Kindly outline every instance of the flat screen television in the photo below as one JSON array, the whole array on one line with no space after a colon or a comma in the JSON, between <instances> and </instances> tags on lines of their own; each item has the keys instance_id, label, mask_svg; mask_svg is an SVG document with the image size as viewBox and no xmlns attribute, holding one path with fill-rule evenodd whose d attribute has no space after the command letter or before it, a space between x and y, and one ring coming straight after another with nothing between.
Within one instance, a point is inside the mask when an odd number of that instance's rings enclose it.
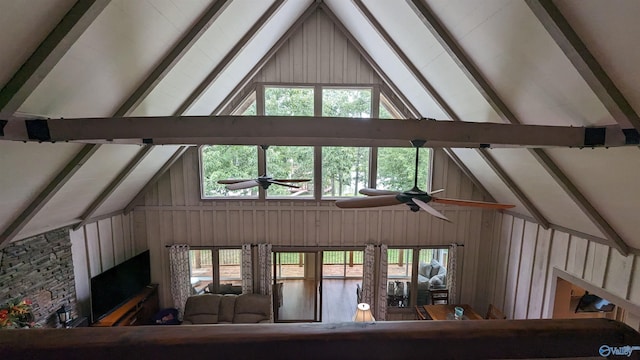
<instances>
[{"instance_id":1,"label":"flat screen television","mask_svg":"<svg viewBox=\"0 0 640 360\"><path fill-rule=\"evenodd\" d=\"M122 304L136 295L151 282L150 275L150 258L148 250L127 260L106 271L91 278L91 313L92 323L96 322Z\"/></svg>"}]
</instances>

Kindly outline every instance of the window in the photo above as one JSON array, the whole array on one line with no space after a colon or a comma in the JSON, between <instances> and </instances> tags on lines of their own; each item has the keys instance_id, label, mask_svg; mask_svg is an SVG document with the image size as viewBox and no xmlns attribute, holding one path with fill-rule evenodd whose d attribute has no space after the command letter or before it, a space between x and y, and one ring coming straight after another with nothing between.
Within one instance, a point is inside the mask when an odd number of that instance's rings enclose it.
<instances>
[{"instance_id":1,"label":"window","mask_svg":"<svg viewBox=\"0 0 640 360\"><path fill-rule=\"evenodd\" d=\"M253 179L258 177L257 154L257 146L226 145L201 146L202 191L205 198L228 196L258 197L258 187L235 191L227 190L224 185L216 183L218 180L229 179Z\"/></svg>"},{"instance_id":2,"label":"window","mask_svg":"<svg viewBox=\"0 0 640 360\"><path fill-rule=\"evenodd\" d=\"M382 189L402 191L410 190L414 185L414 179L415 149L411 148L378 148L378 158L376 184L376 188ZM428 186L430 157L430 151L426 148L421 148L418 167L418 179L417 183L419 188L424 191L428 190Z\"/></svg>"},{"instance_id":3,"label":"window","mask_svg":"<svg viewBox=\"0 0 640 360\"><path fill-rule=\"evenodd\" d=\"M359 196L358 190L368 187L369 171L369 157L370 149L361 147L322 147L322 193L323 197Z\"/></svg>"},{"instance_id":4,"label":"window","mask_svg":"<svg viewBox=\"0 0 640 360\"><path fill-rule=\"evenodd\" d=\"M240 294L242 290L241 257L241 249L200 249L196 250L190 250L189 254L190 260L190 269L191 283L194 293L199 294L206 292L221 293Z\"/></svg>"},{"instance_id":5,"label":"window","mask_svg":"<svg viewBox=\"0 0 640 360\"><path fill-rule=\"evenodd\" d=\"M202 198L241 197L266 199L287 198L315 199L315 188L320 187L317 191L320 197L316 199L361 196L358 191L374 183L377 188L400 191L405 191L414 187L414 173L415 151L407 141L407 148L383 148L327 146L278 146L271 144L258 144L254 146L218 145L201 147ZM394 106L392 101L375 86L359 86L345 87L314 85L303 86L257 85L257 90L245 98L236 108L234 114L240 115L294 116L354 117L363 118L374 116L385 119L402 118L401 114ZM259 187L236 191L230 191L216 182L225 179L254 179L264 174L276 179L310 179L311 181L296 184L299 188L272 185L266 191ZM418 188L429 191L430 149L420 149L420 160L418 178ZM258 172L258 145L269 145L266 155L266 172ZM370 163L372 154L376 154L377 167L374 174ZM257 96L263 96L263 101L257 101ZM316 174L317 168L322 170ZM316 164L316 159L322 163Z\"/></svg>"},{"instance_id":6,"label":"window","mask_svg":"<svg viewBox=\"0 0 640 360\"><path fill-rule=\"evenodd\" d=\"M388 264L387 303L389 307L404 307L413 306L414 302L418 305L424 305L429 303L429 291L435 289L442 289L447 288L446 275L448 260L448 248L420 248L388 249L387 257ZM418 253L418 260L414 261L414 254ZM416 294L414 298L411 294Z\"/></svg>"}]
</instances>

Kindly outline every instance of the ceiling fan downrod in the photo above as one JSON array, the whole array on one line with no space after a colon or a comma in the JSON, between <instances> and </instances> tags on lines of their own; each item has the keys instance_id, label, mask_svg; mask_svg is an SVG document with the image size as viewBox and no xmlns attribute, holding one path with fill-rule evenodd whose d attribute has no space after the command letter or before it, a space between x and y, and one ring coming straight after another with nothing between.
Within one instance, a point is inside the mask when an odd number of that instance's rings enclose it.
<instances>
[{"instance_id":1,"label":"ceiling fan downrod","mask_svg":"<svg viewBox=\"0 0 640 360\"><path fill-rule=\"evenodd\" d=\"M410 141L412 145L416 150L415 162L414 173L414 185L413 190L414 190L418 191L419 189L417 186L418 173L419 155L419 148L423 146L426 142L426 140L419 139L415 139Z\"/></svg>"}]
</instances>

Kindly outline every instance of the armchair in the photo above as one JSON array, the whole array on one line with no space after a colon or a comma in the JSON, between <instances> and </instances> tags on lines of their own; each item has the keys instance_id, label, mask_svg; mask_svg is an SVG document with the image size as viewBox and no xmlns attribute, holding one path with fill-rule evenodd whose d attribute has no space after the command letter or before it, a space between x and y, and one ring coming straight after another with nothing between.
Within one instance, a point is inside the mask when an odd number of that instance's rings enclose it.
<instances>
[{"instance_id":1,"label":"armchair","mask_svg":"<svg viewBox=\"0 0 640 360\"><path fill-rule=\"evenodd\" d=\"M430 290L442 289L446 289L446 267L441 265L437 260L433 259L428 263L420 262L418 269L418 283L417 304L420 305L428 304L430 299Z\"/></svg>"}]
</instances>

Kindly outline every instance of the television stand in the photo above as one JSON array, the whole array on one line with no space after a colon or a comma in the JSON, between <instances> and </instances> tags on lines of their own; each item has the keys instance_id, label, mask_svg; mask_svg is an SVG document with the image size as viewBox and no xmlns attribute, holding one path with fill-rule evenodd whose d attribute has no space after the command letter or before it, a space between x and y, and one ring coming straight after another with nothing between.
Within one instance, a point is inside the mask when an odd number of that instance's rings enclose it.
<instances>
[{"instance_id":1,"label":"television stand","mask_svg":"<svg viewBox=\"0 0 640 360\"><path fill-rule=\"evenodd\" d=\"M159 311L158 284L151 284L147 286L135 296L90 326L102 327L123 326L146 325L151 324L151 318Z\"/></svg>"}]
</instances>

